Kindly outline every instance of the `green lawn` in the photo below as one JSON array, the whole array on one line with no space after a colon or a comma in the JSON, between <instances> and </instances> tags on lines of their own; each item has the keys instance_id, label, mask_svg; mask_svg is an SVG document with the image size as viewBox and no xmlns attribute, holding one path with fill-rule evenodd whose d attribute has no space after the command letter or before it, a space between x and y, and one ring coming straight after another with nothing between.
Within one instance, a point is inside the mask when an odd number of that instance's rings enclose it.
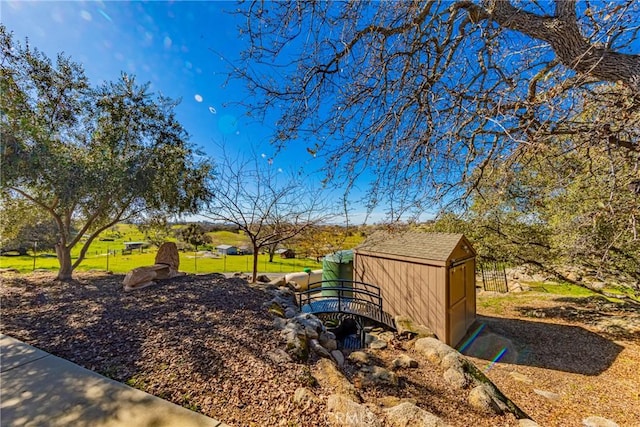
<instances>
[{"instance_id":1,"label":"green lawn","mask_svg":"<svg viewBox=\"0 0 640 427\"><path fill-rule=\"evenodd\" d=\"M154 264L157 248L144 249L142 253L135 251L131 254L123 255L124 243L128 241L145 241L144 236L134 225L124 224L118 224L102 234L99 239L93 241L87 253L86 257L77 269L78 271L99 270L109 270L115 273L125 273L134 268ZM228 256L220 258L207 258L200 256L196 257L194 252L180 252L180 271L191 273L230 272L250 272L252 268L252 256ZM282 259L276 255L273 263L269 263L267 255L260 255L258 271L266 273L273 272L288 272L301 271L305 268L320 269L322 265L310 259ZM0 256L0 268L14 268L24 273L34 271L34 258L32 254L27 256ZM225 231L211 233L214 247L220 244L241 245L246 242L243 235ZM35 258L35 269L57 270L59 265L54 253L42 253L38 252ZM77 259L81 246L77 245L72 252L72 258ZM109 250L111 255L106 256Z\"/></svg>"},{"instance_id":2,"label":"green lawn","mask_svg":"<svg viewBox=\"0 0 640 427\"><path fill-rule=\"evenodd\" d=\"M83 261L77 270L81 271L96 270L107 270L107 260L109 270L115 273L125 273L134 268L153 264L156 252L155 248L141 253L135 252L129 255L123 255L119 252L115 255L107 256L106 252L95 254L93 250ZM192 273L229 272L250 272L252 268L252 256L228 256L221 258L207 258L200 256L196 258L193 252L180 252L180 271ZM288 272L301 271L305 268L320 269L322 265L310 259L282 259L276 256L273 263L268 263L268 255L259 255L258 271L263 272ZM11 257L0 257L0 268L14 268L24 273L34 271L34 258L30 256L13 256ZM35 268L57 270L58 266L57 260L53 254L39 254L35 259Z\"/></svg>"}]
</instances>

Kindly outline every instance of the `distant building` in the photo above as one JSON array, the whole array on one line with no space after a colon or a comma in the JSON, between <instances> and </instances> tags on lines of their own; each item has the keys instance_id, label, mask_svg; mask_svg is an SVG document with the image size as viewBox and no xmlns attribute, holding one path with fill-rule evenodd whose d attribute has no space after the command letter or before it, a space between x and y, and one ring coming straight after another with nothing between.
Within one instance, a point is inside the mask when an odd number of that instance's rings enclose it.
<instances>
[{"instance_id":1,"label":"distant building","mask_svg":"<svg viewBox=\"0 0 640 427\"><path fill-rule=\"evenodd\" d=\"M279 255L280 255L281 258L287 259L291 258L295 258L296 255L294 250L290 249L288 249L282 248L284 249L279 249L274 252Z\"/></svg>"},{"instance_id":2,"label":"distant building","mask_svg":"<svg viewBox=\"0 0 640 427\"><path fill-rule=\"evenodd\" d=\"M249 255L253 254L253 250L250 246L246 245L244 245L238 247L238 254L243 255Z\"/></svg>"},{"instance_id":3,"label":"distant building","mask_svg":"<svg viewBox=\"0 0 640 427\"><path fill-rule=\"evenodd\" d=\"M219 254L224 255L237 255L238 253L238 248L234 246L230 245L219 245L215 248Z\"/></svg>"},{"instance_id":4,"label":"distant building","mask_svg":"<svg viewBox=\"0 0 640 427\"><path fill-rule=\"evenodd\" d=\"M134 250L138 250L142 253L144 249L149 247L148 243L146 242L124 242L125 248L122 252L124 254L131 254Z\"/></svg>"},{"instance_id":5,"label":"distant building","mask_svg":"<svg viewBox=\"0 0 640 427\"><path fill-rule=\"evenodd\" d=\"M124 242L125 248L126 249L138 249L142 248L146 246L146 242Z\"/></svg>"}]
</instances>

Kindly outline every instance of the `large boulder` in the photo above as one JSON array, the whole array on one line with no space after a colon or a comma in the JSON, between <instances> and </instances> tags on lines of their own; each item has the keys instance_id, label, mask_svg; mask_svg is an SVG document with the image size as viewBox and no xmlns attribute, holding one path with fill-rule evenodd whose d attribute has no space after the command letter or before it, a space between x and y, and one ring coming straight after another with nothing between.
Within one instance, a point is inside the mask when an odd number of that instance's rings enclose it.
<instances>
[{"instance_id":1,"label":"large boulder","mask_svg":"<svg viewBox=\"0 0 640 427\"><path fill-rule=\"evenodd\" d=\"M320 333L322 333L324 329L324 326L321 320L314 315L309 313L302 313L295 316L294 321L302 326L310 337L315 339L319 338Z\"/></svg>"},{"instance_id":2,"label":"large boulder","mask_svg":"<svg viewBox=\"0 0 640 427\"><path fill-rule=\"evenodd\" d=\"M269 282L269 285L277 287L282 287L286 286L286 281L284 276L281 277L273 279Z\"/></svg>"},{"instance_id":3,"label":"large boulder","mask_svg":"<svg viewBox=\"0 0 640 427\"><path fill-rule=\"evenodd\" d=\"M315 395L312 391L305 387L300 387L295 390L294 395L292 399L295 404L306 409L317 399Z\"/></svg>"},{"instance_id":4,"label":"large boulder","mask_svg":"<svg viewBox=\"0 0 640 427\"><path fill-rule=\"evenodd\" d=\"M333 351L337 349L337 343L335 335L332 332L326 331L322 332L321 332L319 336L319 340L320 344L328 350Z\"/></svg>"},{"instance_id":5,"label":"large boulder","mask_svg":"<svg viewBox=\"0 0 640 427\"><path fill-rule=\"evenodd\" d=\"M500 401L493 388L485 384L481 384L472 389L468 396L468 402L472 408L480 412L491 414L502 414L507 408L505 404Z\"/></svg>"},{"instance_id":6,"label":"large boulder","mask_svg":"<svg viewBox=\"0 0 640 427\"><path fill-rule=\"evenodd\" d=\"M167 265L177 272L179 269L179 255L178 251L177 246L174 242L164 242L159 248L155 258L155 264L163 264Z\"/></svg>"},{"instance_id":7,"label":"large boulder","mask_svg":"<svg viewBox=\"0 0 640 427\"><path fill-rule=\"evenodd\" d=\"M317 339L310 339L309 342L309 346L312 351L319 356L325 358L330 359L331 357L329 350L322 346Z\"/></svg>"},{"instance_id":8,"label":"large boulder","mask_svg":"<svg viewBox=\"0 0 640 427\"><path fill-rule=\"evenodd\" d=\"M378 339L375 339L370 343L368 345L369 348L375 350L381 350L387 348L388 345L386 341Z\"/></svg>"},{"instance_id":9,"label":"large boulder","mask_svg":"<svg viewBox=\"0 0 640 427\"><path fill-rule=\"evenodd\" d=\"M405 354L402 354L391 362L391 369L412 368L418 368L418 363L416 360Z\"/></svg>"},{"instance_id":10,"label":"large boulder","mask_svg":"<svg viewBox=\"0 0 640 427\"><path fill-rule=\"evenodd\" d=\"M467 386L468 382L469 382L465 374L461 369L457 369L453 367L451 367L444 372L443 377L450 386L455 389L462 389Z\"/></svg>"},{"instance_id":11,"label":"large boulder","mask_svg":"<svg viewBox=\"0 0 640 427\"><path fill-rule=\"evenodd\" d=\"M431 337L432 339L436 335L426 326L420 324L416 324L413 319L406 316L396 316L394 320L397 330L398 335L401 336L423 338Z\"/></svg>"},{"instance_id":12,"label":"large boulder","mask_svg":"<svg viewBox=\"0 0 640 427\"><path fill-rule=\"evenodd\" d=\"M456 350L435 338L421 338L416 341L414 348L417 352L421 353L426 359L436 365L441 365L445 357L452 353L456 352Z\"/></svg>"},{"instance_id":13,"label":"large boulder","mask_svg":"<svg viewBox=\"0 0 640 427\"><path fill-rule=\"evenodd\" d=\"M375 387L384 385L393 386L398 386L399 382L398 376L393 372L379 366L364 366L358 373L361 384L366 387Z\"/></svg>"},{"instance_id":14,"label":"large boulder","mask_svg":"<svg viewBox=\"0 0 640 427\"><path fill-rule=\"evenodd\" d=\"M179 256L177 246L172 242L166 242L160 246L155 259L156 264L151 266L139 267L132 270L126 275L123 281L124 290L127 291L148 287L158 280L168 279L185 274L178 272L179 264Z\"/></svg>"},{"instance_id":15,"label":"large boulder","mask_svg":"<svg viewBox=\"0 0 640 427\"><path fill-rule=\"evenodd\" d=\"M334 393L346 396L355 401L359 402L360 398L354 386L338 369L330 359L321 359L312 367L312 373L320 385L324 388Z\"/></svg>"},{"instance_id":16,"label":"large boulder","mask_svg":"<svg viewBox=\"0 0 640 427\"><path fill-rule=\"evenodd\" d=\"M286 343L286 352L296 360L301 361L307 361L309 354L309 343L306 335L303 329L297 323L287 323L285 328L280 332Z\"/></svg>"},{"instance_id":17,"label":"large boulder","mask_svg":"<svg viewBox=\"0 0 640 427\"><path fill-rule=\"evenodd\" d=\"M132 270L126 275L123 281L124 290L128 291L136 289L141 289L152 285L157 280L168 279L181 275L166 264L157 264L151 266L139 267Z\"/></svg>"},{"instance_id":18,"label":"large boulder","mask_svg":"<svg viewBox=\"0 0 640 427\"><path fill-rule=\"evenodd\" d=\"M266 352L266 355L273 363L279 365L288 363L292 362L291 356L285 351L281 349L274 349L276 350Z\"/></svg>"},{"instance_id":19,"label":"large boulder","mask_svg":"<svg viewBox=\"0 0 640 427\"><path fill-rule=\"evenodd\" d=\"M348 359L351 362L359 366L368 365L372 363L372 359L370 354L363 351L354 351L349 354Z\"/></svg>"},{"instance_id":20,"label":"large boulder","mask_svg":"<svg viewBox=\"0 0 640 427\"><path fill-rule=\"evenodd\" d=\"M345 360L343 353L339 350L334 350L330 351L332 358L339 367L343 367Z\"/></svg>"},{"instance_id":21,"label":"large boulder","mask_svg":"<svg viewBox=\"0 0 640 427\"><path fill-rule=\"evenodd\" d=\"M446 427L447 425L443 420L427 411L418 407L414 404L409 402L405 402L391 408L385 410L387 424L392 427Z\"/></svg>"},{"instance_id":22,"label":"large boulder","mask_svg":"<svg viewBox=\"0 0 640 427\"><path fill-rule=\"evenodd\" d=\"M328 397L327 406L327 421L331 426L346 427L381 427L382 425L380 421L373 412L363 405L355 402L347 396L339 394L334 394Z\"/></svg>"},{"instance_id":23,"label":"large boulder","mask_svg":"<svg viewBox=\"0 0 640 427\"><path fill-rule=\"evenodd\" d=\"M596 416L591 416L583 419L582 422L583 426L588 427L619 427L618 424L611 420L602 417Z\"/></svg>"}]
</instances>

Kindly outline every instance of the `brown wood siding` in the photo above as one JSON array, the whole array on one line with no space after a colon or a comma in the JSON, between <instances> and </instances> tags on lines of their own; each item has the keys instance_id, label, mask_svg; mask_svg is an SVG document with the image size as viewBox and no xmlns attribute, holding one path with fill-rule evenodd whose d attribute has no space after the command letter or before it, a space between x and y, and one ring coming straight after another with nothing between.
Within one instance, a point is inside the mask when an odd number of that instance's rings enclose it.
<instances>
[{"instance_id":1,"label":"brown wood siding","mask_svg":"<svg viewBox=\"0 0 640 427\"><path fill-rule=\"evenodd\" d=\"M446 340L446 317L447 309L445 305L446 283L445 275L447 270L443 267L390 259L357 253L353 264L357 279L381 287L384 310L393 315L407 315L419 323L429 326L442 340Z\"/></svg>"},{"instance_id":2,"label":"brown wood siding","mask_svg":"<svg viewBox=\"0 0 640 427\"><path fill-rule=\"evenodd\" d=\"M415 321L430 327L440 340L450 345L456 345L463 337L476 318L475 265L475 258L468 258L475 254L468 241L464 237L446 262L423 259L413 256L408 257L356 250L354 258L354 277L358 280L380 286L383 300L383 309L391 315L407 315ZM452 261L463 262L460 264L451 265Z\"/></svg>"},{"instance_id":3,"label":"brown wood siding","mask_svg":"<svg viewBox=\"0 0 640 427\"><path fill-rule=\"evenodd\" d=\"M437 306L436 320L440 334L436 333L440 339L447 343L447 332L449 327L448 323L448 288L448 270L445 268L437 268L436 273L437 301L435 305Z\"/></svg>"},{"instance_id":4,"label":"brown wood siding","mask_svg":"<svg viewBox=\"0 0 640 427\"><path fill-rule=\"evenodd\" d=\"M433 319L430 323L424 323L435 331L437 327L436 320L438 315L437 302L438 299L437 294L437 288L434 284L434 286L426 286L426 289L429 295L428 318ZM429 283L436 283L437 270L433 269L427 269Z\"/></svg>"}]
</instances>

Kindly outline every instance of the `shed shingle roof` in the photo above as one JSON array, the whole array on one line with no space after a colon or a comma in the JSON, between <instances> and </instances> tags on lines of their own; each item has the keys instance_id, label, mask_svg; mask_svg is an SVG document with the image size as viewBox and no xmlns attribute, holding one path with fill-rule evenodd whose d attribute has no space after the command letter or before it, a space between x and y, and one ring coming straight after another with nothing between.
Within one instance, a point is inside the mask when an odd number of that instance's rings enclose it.
<instances>
[{"instance_id":1,"label":"shed shingle roof","mask_svg":"<svg viewBox=\"0 0 640 427\"><path fill-rule=\"evenodd\" d=\"M463 234L445 233L405 232L393 233L379 232L373 234L363 243L356 248L356 251L371 252L441 261L447 261L454 250L463 238Z\"/></svg>"}]
</instances>

